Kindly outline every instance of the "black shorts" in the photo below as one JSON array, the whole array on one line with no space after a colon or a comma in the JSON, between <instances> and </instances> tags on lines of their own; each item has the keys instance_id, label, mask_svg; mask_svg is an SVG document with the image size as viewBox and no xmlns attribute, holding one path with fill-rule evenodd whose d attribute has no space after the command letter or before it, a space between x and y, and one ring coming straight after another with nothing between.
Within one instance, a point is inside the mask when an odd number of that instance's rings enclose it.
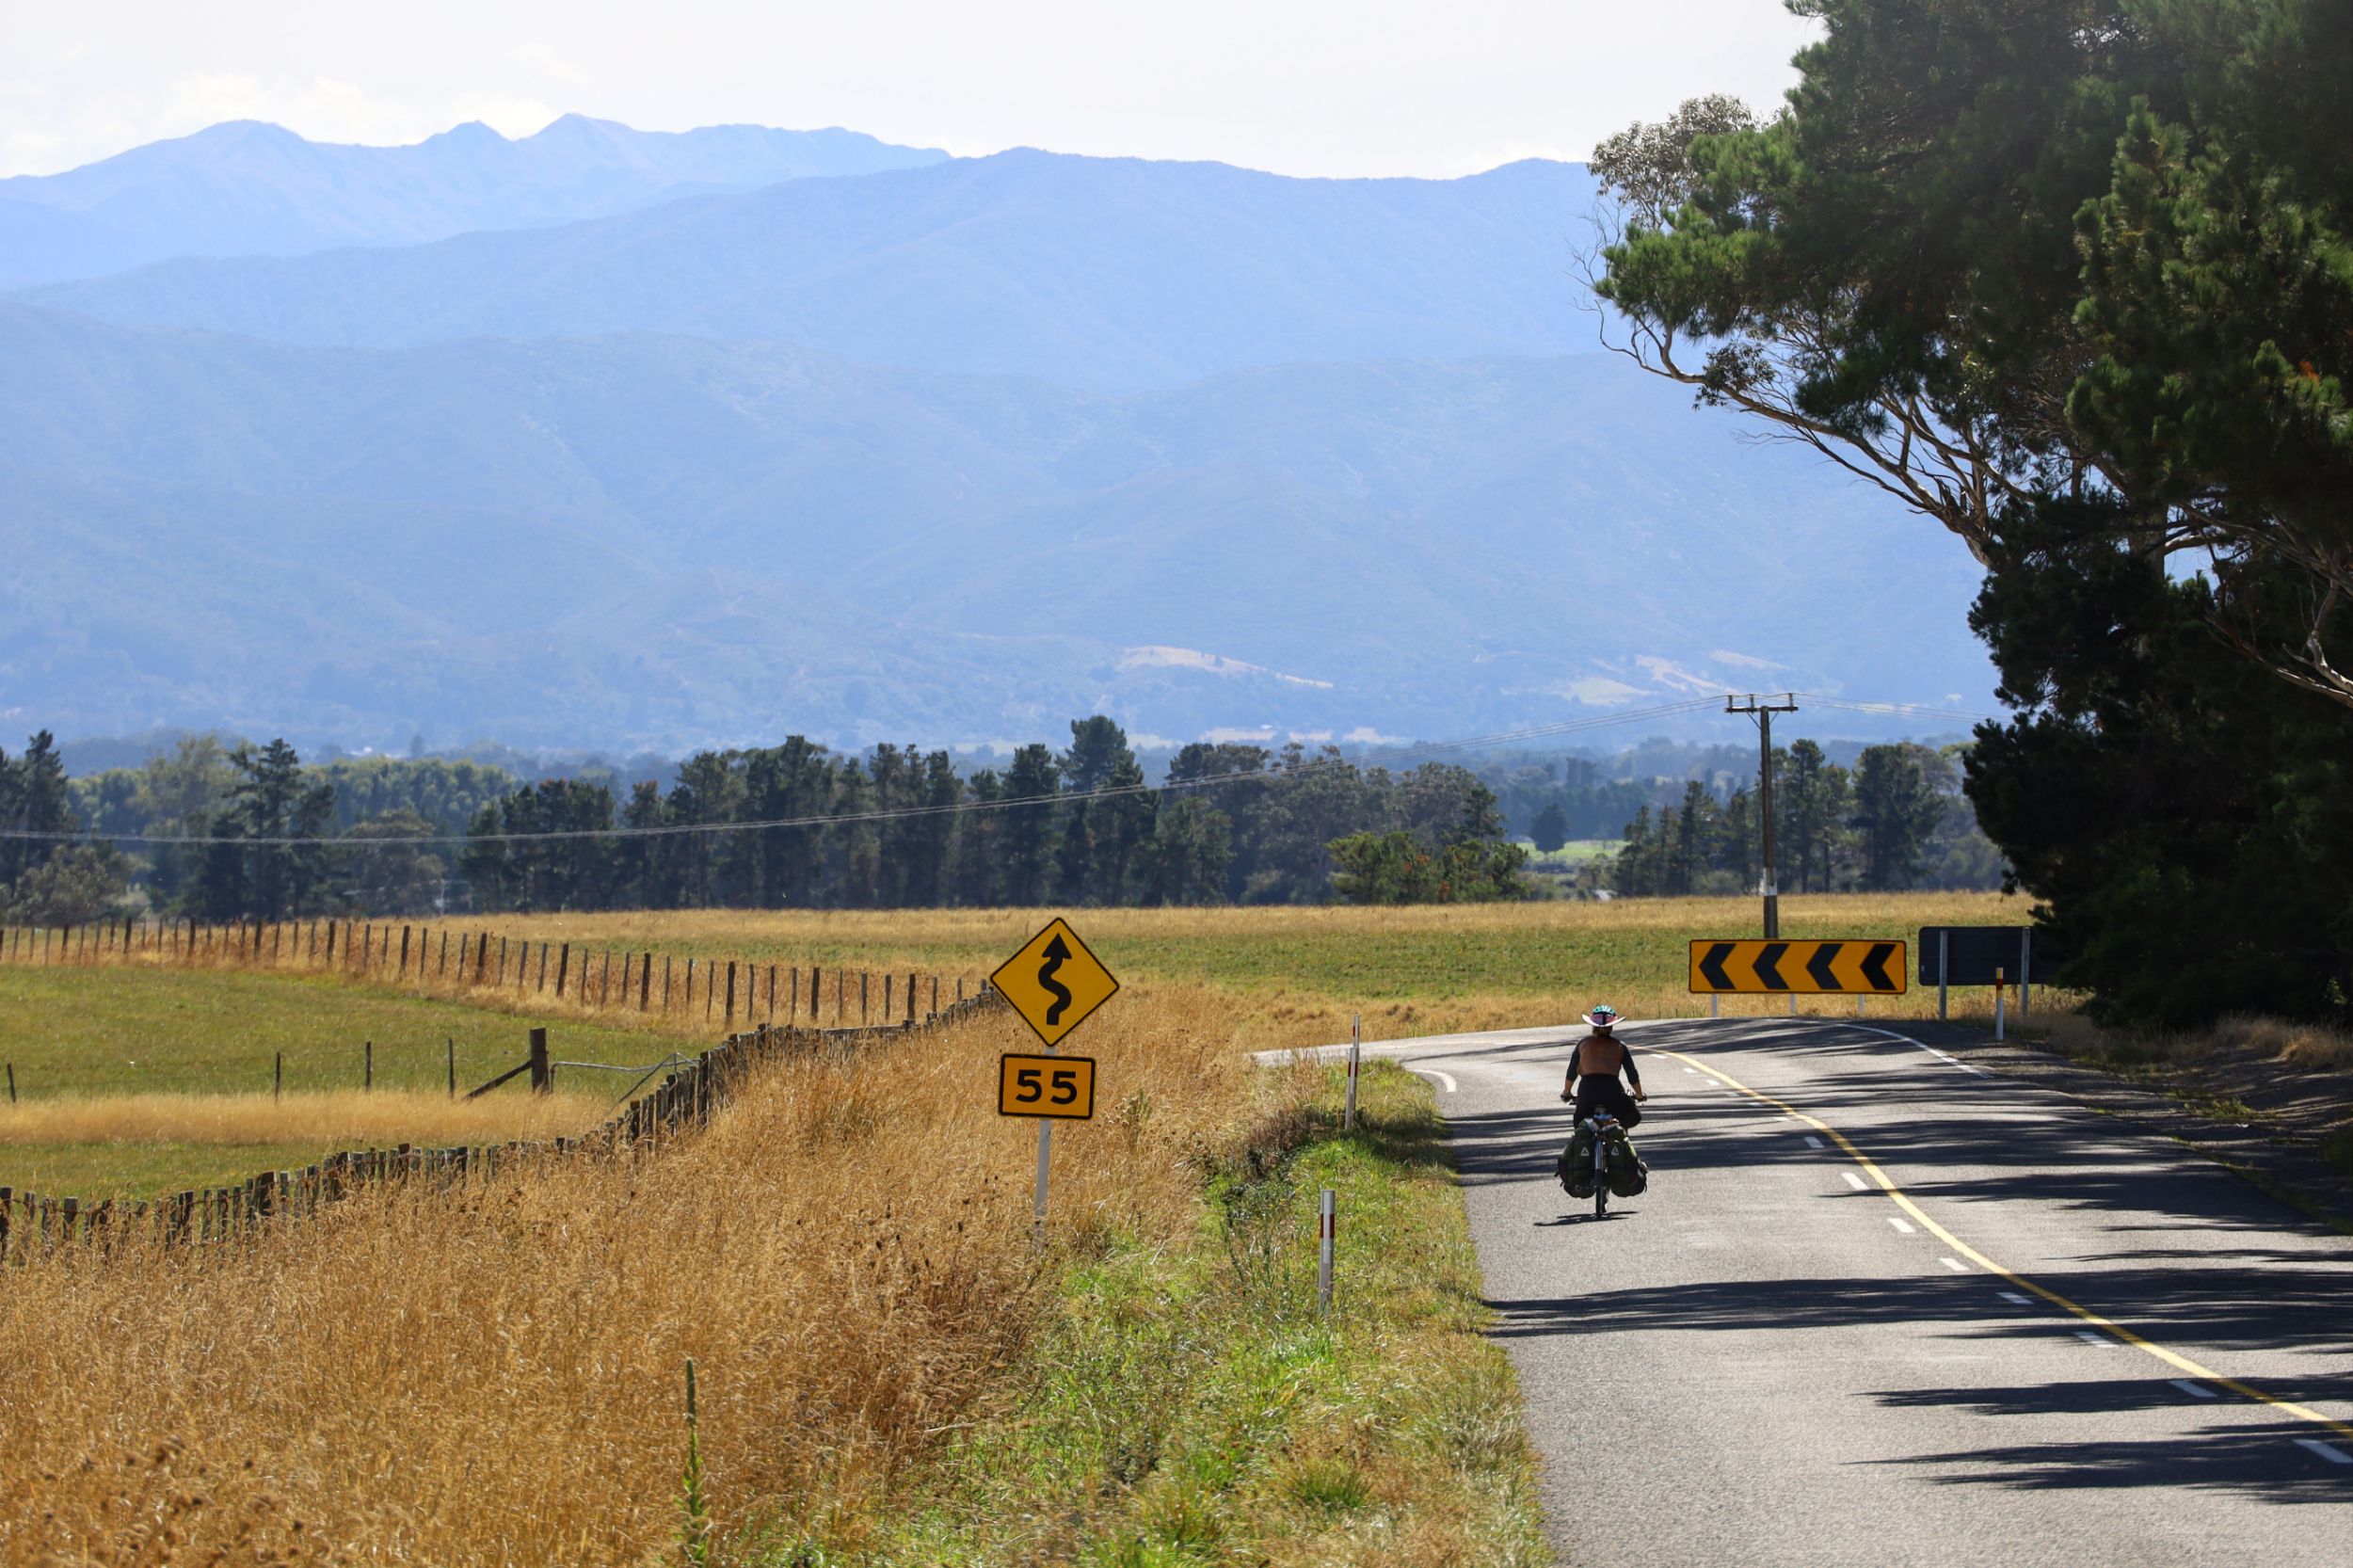
<instances>
[{"instance_id":1,"label":"black shorts","mask_svg":"<svg viewBox=\"0 0 2353 1568\"><path fill-rule=\"evenodd\" d=\"M1577 1080L1573 1116L1580 1122L1591 1115L1597 1107L1609 1111L1629 1131L1639 1125L1641 1113L1636 1102L1616 1078L1586 1076Z\"/></svg>"}]
</instances>

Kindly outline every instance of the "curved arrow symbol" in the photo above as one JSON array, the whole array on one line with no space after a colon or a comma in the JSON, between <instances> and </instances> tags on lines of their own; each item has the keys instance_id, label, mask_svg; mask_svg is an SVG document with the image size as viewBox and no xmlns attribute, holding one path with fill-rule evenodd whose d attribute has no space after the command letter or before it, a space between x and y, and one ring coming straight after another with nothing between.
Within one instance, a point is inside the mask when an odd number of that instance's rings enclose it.
<instances>
[{"instance_id":1,"label":"curved arrow symbol","mask_svg":"<svg viewBox=\"0 0 2353 1568\"><path fill-rule=\"evenodd\" d=\"M1876 990L1891 991L1897 988L1886 970L1886 964L1897 951L1897 944L1888 942L1873 943L1861 967L1863 975Z\"/></svg>"},{"instance_id":2,"label":"curved arrow symbol","mask_svg":"<svg viewBox=\"0 0 2353 1568\"><path fill-rule=\"evenodd\" d=\"M1785 942L1768 942L1753 961L1753 968L1764 985L1771 990L1785 991L1790 987L1778 972L1777 967L1790 945Z\"/></svg>"},{"instance_id":3,"label":"curved arrow symbol","mask_svg":"<svg viewBox=\"0 0 2353 1568\"><path fill-rule=\"evenodd\" d=\"M1700 962L1700 969L1703 976L1712 988L1721 991L1734 990L1734 982L1723 966L1734 951L1734 944L1730 942L1719 942L1712 945Z\"/></svg>"},{"instance_id":4,"label":"curved arrow symbol","mask_svg":"<svg viewBox=\"0 0 2353 1568\"><path fill-rule=\"evenodd\" d=\"M1814 953L1805 965L1806 971L1820 990L1827 992L1842 991L1843 986L1831 968L1843 944L1835 942L1825 942L1817 945Z\"/></svg>"},{"instance_id":5,"label":"curved arrow symbol","mask_svg":"<svg viewBox=\"0 0 2353 1568\"><path fill-rule=\"evenodd\" d=\"M1043 951L1044 959L1037 975L1038 983L1043 989L1057 999L1047 1010L1045 1016L1048 1028L1058 1024L1062 1014L1073 1000L1071 991L1053 977L1061 965L1071 958L1072 954L1062 937L1058 934Z\"/></svg>"}]
</instances>

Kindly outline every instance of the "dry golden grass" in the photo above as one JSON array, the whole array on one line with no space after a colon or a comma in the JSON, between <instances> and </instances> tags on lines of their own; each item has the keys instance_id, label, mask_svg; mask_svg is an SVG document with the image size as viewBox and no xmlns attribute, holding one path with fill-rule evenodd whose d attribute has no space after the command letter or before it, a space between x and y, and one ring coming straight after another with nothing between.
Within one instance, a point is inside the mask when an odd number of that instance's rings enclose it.
<instances>
[{"instance_id":1,"label":"dry golden grass","mask_svg":"<svg viewBox=\"0 0 2353 1568\"><path fill-rule=\"evenodd\" d=\"M995 1056L1028 1042L1019 1022L1000 1015L840 1061L812 1061L769 1073L705 1132L650 1159L552 1162L453 1194L384 1191L249 1244L193 1254L78 1248L36 1256L0 1280L0 1562L16 1563L372 1562L557 1564L647 1563L675 1552L683 1358L700 1366L703 1451L724 1561L751 1545L759 1522L824 1513L840 1540L894 1474L951 1428L1022 1342L1037 1287L1028 1239L1032 1125L994 1114ZM1139 986L1086 1030L1107 1093L1095 1122L1066 1126L1056 1137L1056 1244L1082 1248L1110 1230L1176 1240L1196 1222L1201 1159L1237 1138L1252 1099L1289 1080L1245 1080L1228 1006L1211 996Z\"/></svg>"},{"instance_id":2,"label":"dry golden grass","mask_svg":"<svg viewBox=\"0 0 2353 1568\"><path fill-rule=\"evenodd\" d=\"M986 972L1054 914L1063 912L1121 977L1211 985L1241 997L1236 1041L1258 1048L1344 1038L1351 1013L1363 1013L1369 1034L1386 1035L1561 1023L1605 999L1633 1017L1702 1015L1708 1004L1689 992L1688 943L1694 938L1754 935L1760 919L1756 900L1699 898L1460 905L1040 910L784 911L710 910L517 917L504 923L519 938L651 947L660 952L942 973ZM1916 937L1922 924L2020 924L2030 920L2030 900L1993 893L1799 895L1781 900L1784 936ZM1871 1000L1870 1016L1932 1016L1936 995L1914 987L1905 998ZM1786 1010L1780 998L1724 998L1728 1016ZM1953 1016L1991 1015L1991 992L1954 992ZM1853 1016L1850 1000L1800 999L1801 1013Z\"/></svg>"},{"instance_id":3,"label":"dry golden grass","mask_svg":"<svg viewBox=\"0 0 2353 1568\"><path fill-rule=\"evenodd\" d=\"M424 1091L349 1091L286 1095L281 1101L269 1096L142 1094L29 1101L0 1108L0 1147L58 1144L152 1144L252 1145L312 1143L327 1151L408 1143L433 1146L472 1145L577 1135L613 1112L611 1096L502 1094L470 1101Z\"/></svg>"},{"instance_id":4,"label":"dry golden grass","mask_svg":"<svg viewBox=\"0 0 2353 1568\"><path fill-rule=\"evenodd\" d=\"M2164 1033L2104 1028L2080 1016L2058 1015L2033 1019L2029 1032L2073 1055L2195 1065L2221 1056L2250 1058L2305 1069L2353 1068L2353 1035L2329 1025L2247 1015L2226 1015L2201 1030Z\"/></svg>"}]
</instances>

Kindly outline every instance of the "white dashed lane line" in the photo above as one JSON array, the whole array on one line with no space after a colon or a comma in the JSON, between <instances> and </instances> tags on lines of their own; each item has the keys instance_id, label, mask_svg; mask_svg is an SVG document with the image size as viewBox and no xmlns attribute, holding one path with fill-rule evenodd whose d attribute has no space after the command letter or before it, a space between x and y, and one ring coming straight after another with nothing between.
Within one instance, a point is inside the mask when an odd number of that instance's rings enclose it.
<instances>
[{"instance_id":1,"label":"white dashed lane line","mask_svg":"<svg viewBox=\"0 0 2353 1568\"><path fill-rule=\"evenodd\" d=\"M2078 1329L2073 1331L2074 1335L2085 1342L2096 1348L2107 1349L2116 1348L2119 1342L2088 1329Z\"/></svg>"},{"instance_id":2,"label":"white dashed lane line","mask_svg":"<svg viewBox=\"0 0 2353 1568\"><path fill-rule=\"evenodd\" d=\"M2034 1304L2027 1296L2006 1290L1996 1292L2004 1300L2019 1306L2030 1306Z\"/></svg>"},{"instance_id":3,"label":"white dashed lane line","mask_svg":"<svg viewBox=\"0 0 2353 1568\"><path fill-rule=\"evenodd\" d=\"M2170 1380L2172 1385L2196 1398L2206 1400L2217 1400L2221 1397L2218 1392L2201 1384L2185 1379Z\"/></svg>"},{"instance_id":4,"label":"white dashed lane line","mask_svg":"<svg viewBox=\"0 0 2353 1568\"><path fill-rule=\"evenodd\" d=\"M1868 1190L1868 1186L1860 1176L1850 1171L1842 1171L1841 1175L1846 1182L1853 1191L1864 1192Z\"/></svg>"},{"instance_id":5,"label":"white dashed lane line","mask_svg":"<svg viewBox=\"0 0 2353 1568\"><path fill-rule=\"evenodd\" d=\"M2309 1438L2296 1438L2297 1444L2332 1464L2343 1465L2353 1465L2353 1456L2334 1444L2321 1440Z\"/></svg>"},{"instance_id":6,"label":"white dashed lane line","mask_svg":"<svg viewBox=\"0 0 2353 1568\"><path fill-rule=\"evenodd\" d=\"M1914 1233L1914 1227L1900 1218L1889 1215L1888 1222L1891 1226L1900 1234L1910 1235Z\"/></svg>"},{"instance_id":7,"label":"white dashed lane line","mask_svg":"<svg viewBox=\"0 0 2353 1568\"><path fill-rule=\"evenodd\" d=\"M1804 1141L1811 1149L1820 1150L1826 1147L1820 1139L1810 1134L1805 1136Z\"/></svg>"},{"instance_id":8,"label":"white dashed lane line","mask_svg":"<svg viewBox=\"0 0 2353 1568\"><path fill-rule=\"evenodd\" d=\"M1948 1256L1943 1256L1940 1260L1943 1265L1950 1271L1957 1273L1964 1273L1968 1272L1966 1266L1954 1257Z\"/></svg>"}]
</instances>

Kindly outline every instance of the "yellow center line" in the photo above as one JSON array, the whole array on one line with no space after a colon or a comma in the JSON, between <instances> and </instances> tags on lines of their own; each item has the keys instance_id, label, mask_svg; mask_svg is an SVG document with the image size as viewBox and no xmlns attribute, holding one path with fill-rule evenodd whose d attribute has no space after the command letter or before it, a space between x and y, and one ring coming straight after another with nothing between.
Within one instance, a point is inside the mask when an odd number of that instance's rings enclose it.
<instances>
[{"instance_id":1,"label":"yellow center line","mask_svg":"<svg viewBox=\"0 0 2353 1568\"><path fill-rule=\"evenodd\" d=\"M1833 1142L1908 1215L1944 1242L1991 1273L2047 1301L2123 1343L2150 1354L2172 1368L2249 1400L2263 1403L2352 1439L2353 1427L2314 1410L2220 1374L2105 1317L2043 1286L2010 1270L1959 1239L1922 1209L1888 1177L1884 1171L1834 1127L1739 1081L1711 1063L1705 1065L1685 1054L1650 1046L1648 1049L1711 1074L1742 1094L1804 1123Z\"/></svg>"}]
</instances>

